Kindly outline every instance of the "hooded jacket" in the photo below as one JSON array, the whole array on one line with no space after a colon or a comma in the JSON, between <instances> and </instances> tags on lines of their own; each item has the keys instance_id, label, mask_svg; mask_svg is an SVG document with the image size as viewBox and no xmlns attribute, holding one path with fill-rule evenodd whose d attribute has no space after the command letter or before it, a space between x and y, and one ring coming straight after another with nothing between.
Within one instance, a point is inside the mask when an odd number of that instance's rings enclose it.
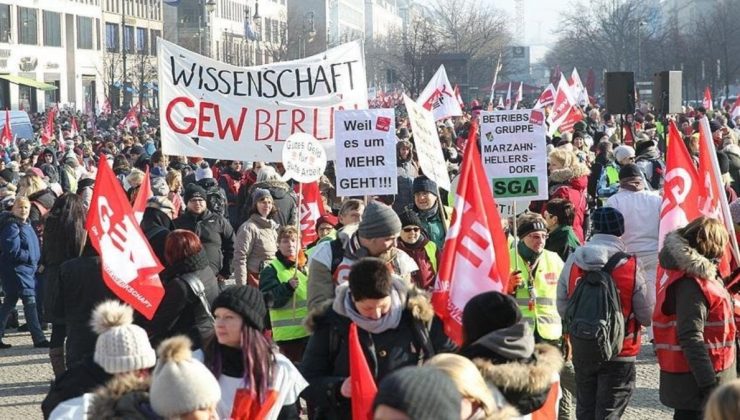
<instances>
[{"instance_id":1,"label":"hooded jacket","mask_svg":"<svg viewBox=\"0 0 740 420\"><path fill-rule=\"evenodd\" d=\"M584 240L584 220L587 207L587 197L586 190L588 186L588 176L590 172L587 166L582 163L576 163L572 168L564 168L552 171L549 176L550 185L549 190L550 192L549 199L560 198L568 199L574 205L575 211L575 216L573 226L574 232L582 244Z\"/></svg>"},{"instance_id":2,"label":"hooded jacket","mask_svg":"<svg viewBox=\"0 0 740 420\"><path fill-rule=\"evenodd\" d=\"M699 410L704 404L710 392L715 388L736 378L736 369L734 364L723 371L715 372L713 368L706 349L703 336L704 324L708 312L707 303L701 290L694 280L684 277L672 282L666 291L665 302L662 309L665 314L676 313L677 319L676 330L681 348L692 372L688 373L671 373L660 370L660 402L675 409ZM663 247L659 254L659 262L664 269L682 271L685 275L712 281L720 281L715 264L689 246L688 241L674 231L666 235Z\"/></svg>"},{"instance_id":3,"label":"hooded jacket","mask_svg":"<svg viewBox=\"0 0 740 420\"><path fill-rule=\"evenodd\" d=\"M156 255L161 262L165 262L165 245L166 239L170 232L175 229L173 222L164 212L156 208L148 207L144 211L141 221L140 226L147 239Z\"/></svg>"},{"instance_id":4,"label":"hooded jacket","mask_svg":"<svg viewBox=\"0 0 740 420\"><path fill-rule=\"evenodd\" d=\"M35 275L40 257L40 246L36 233L29 222L24 222L9 212L0 214L0 251L0 277L2 281L2 286L8 294L14 293L19 295L24 291L34 291L36 282Z\"/></svg>"},{"instance_id":5,"label":"hooded jacket","mask_svg":"<svg viewBox=\"0 0 740 420\"><path fill-rule=\"evenodd\" d=\"M270 219L265 219L257 213L253 213L250 217L238 230L236 236L234 250L234 258L232 263L236 284L241 285L247 284L247 279L248 273L259 273L263 267L263 263L273 259L277 250L277 232L278 226L276 222Z\"/></svg>"},{"instance_id":6,"label":"hooded jacket","mask_svg":"<svg viewBox=\"0 0 740 420\"><path fill-rule=\"evenodd\" d=\"M616 236L596 233L591 239L582 246L576 249L566 262L558 280L557 293L557 308L560 315L564 318L569 299L568 294L569 279L573 264L585 271L601 270L611 257L618 252L625 252L625 246L622 240ZM651 325L653 308L655 303L650 296L649 289L638 260L636 260L637 268L635 278L635 283L632 296L632 310L639 324L646 326ZM636 357L613 358L613 361L634 361ZM617 267L626 263L626 259L620 262Z\"/></svg>"},{"instance_id":7,"label":"hooded jacket","mask_svg":"<svg viewBox=\"0 0 740 420\"><path fill-rule=\"evenodd\" d=\"M211 267L215 274L228 278L231 274L231 262L233 258L234 250L234 233L231 224L222 216L207 210L198 215L186 210L182 215L173 221L176 229L184 229L189 230L198 235L205 250Z\"/></svg>"},{"instance_id":8,"label":"hooded jacket","mask_svg":"<svg viewBox=\"0 0 740 420\"><path fill-rule=\"evenodd\" d=\"M149 394L150 380L137 377L132 374L112 378L105 386L97 390L91 402L87 418L93 419L124 420L149 420L162 419L153 410L149 401Z\"/></svg>"},{"instance_id":9,"label":"hooded jacket","mask_svg":"<svg viewBox=\"0 0 740 420\"><path fill-rule=\"evenodd\" d=\"M551 388L563 366L563 360L559 350L550 344L534 344L534 336L526 321L521 321L509 327L490 332L462 349L460 353L474 362L489 387L498 389L509 404L513 406L522 414L529 414L543 406Z\"/></svg>"},{"instance_id":10,"label":"hooded jacket","mask_svg":"<svg viewBox=\"0 0 740 420\"><path fill-rule=\"evenodd\" d=\"M313 331L305 351L301 366L301 372L309 384L303 395L317 407L317 418L328 419L351 419L351 401L340 394L341 383L349 376L349 352L348 341L350 319L336 312L328 303L308 314L306 322L307 328ZM387 374L402 367L422 364L426 360L432 356L423 351L419 331L422 326L427 329L429 342L436 353L455 351L455 346L444 333L441 322L435 316L429 299L420 291L414 288L406 289L405 306L398 327L376 334L372 334L358 327L358 337L372 374L377 384ZM344 300L348 288L344 287L339 289L336 299Z\"/></svg>"}]
</instances>

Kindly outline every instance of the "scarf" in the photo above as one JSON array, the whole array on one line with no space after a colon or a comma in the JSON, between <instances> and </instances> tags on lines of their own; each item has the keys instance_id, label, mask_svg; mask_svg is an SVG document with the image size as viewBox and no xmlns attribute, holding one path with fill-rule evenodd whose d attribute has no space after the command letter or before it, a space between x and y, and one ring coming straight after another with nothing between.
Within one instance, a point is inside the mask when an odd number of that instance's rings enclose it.
<instances>
[{"instance_id":1,"label":"scarf","mask_svg":"<svg viewBox=\"0 0 740 420\"><path fill-rule=\"evenodd\" d=\"M337 287L336 292L336 296L332 307L338 314L346 317L358 325L358 327L373 334L379 334L398 327L402 316L407 295L407 289L402 280L394 275L390 296L391 298L391 306L390 311L377 320L364 317L357 310L352 299L351 293L349 290L349 283L345 283Z\"/></svg>"},{"instance_id":2,"label":"scarf","mask_svg":"<svg viewBox=\"0 0 740 420\"><path fill-rule=\"evenodd\" d=\"M637 176L635 177L631 177L620 180L620 188L630 191L636 192L641 191L645 188L644 181L642 176Z\"/></svg>"},{"instance_id":3,"label":"scarf","mask_svg":"<svg viewBox=\"0 0 740 420\"><path fill-rule=\"evenodd\" d=\"M520 239L517 244L517 249L519 254L524 261L531 265L542 253L537 253L526 246L523 240Z\"/></svg>"},{"instance_id":4,"label":"scarf","mask_svg":"<svg viewBox=\"0 0 740 420\"><path fill-rule=\"evenodd\" d=\"M439 200L437 200L433 206L429 209L425 210L420 210L414 204L414 209L417 214L422 221L428 221L432 219L438 215Z\"/></svg>"}]
</instances>

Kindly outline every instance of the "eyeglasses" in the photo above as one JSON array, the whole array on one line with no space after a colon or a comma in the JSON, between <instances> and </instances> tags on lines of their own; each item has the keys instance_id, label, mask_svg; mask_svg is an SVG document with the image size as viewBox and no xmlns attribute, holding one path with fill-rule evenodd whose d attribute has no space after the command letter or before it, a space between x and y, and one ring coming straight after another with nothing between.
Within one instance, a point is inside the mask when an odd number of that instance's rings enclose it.
<instances>
[{"instance_id":1,"label":"eyeglasses","mask_svg":"<svg viewBox=\"0 0 740 420\"><path fill-rule=\"evenodd\" d=\"M404 230L403 231L408 233L412 232L416 232L420 231L420 228L418 227L406 227L402 229Z\"/></svg>"},{"instance_id":2,"label":"eyeglasses","mask_svg":"<svg viewBox=\"0 0 740 420\"><path fill-rule=\"evenodd\" d=\"M526 236L530 238L530 239L534 239L547 240L549 236L548 234L530 234Z\"/></svg>"}]
</instances>

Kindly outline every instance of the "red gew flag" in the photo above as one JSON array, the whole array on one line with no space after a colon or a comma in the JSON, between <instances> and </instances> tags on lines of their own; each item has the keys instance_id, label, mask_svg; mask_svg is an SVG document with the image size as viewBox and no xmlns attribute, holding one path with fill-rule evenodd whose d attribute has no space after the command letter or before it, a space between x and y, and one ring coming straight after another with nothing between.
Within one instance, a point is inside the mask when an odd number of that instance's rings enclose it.
<instances>
[{"instance_id":1,"label":"red gew flag","mask_svg":"<svg viewBox=\"0 0 740 420\"><path fill-rule=\"evenodd\" d=\"M139 121L136 112L136 108L131 107L128 112L124 119L119 122L119 128L129 130L132 128L136 128L140 127Z\"/></svg>"},{"instance_id":2,"label":"red gew flag","mask_svg":"<svg viewBox=\"0 0 740 420\"><path fill-rule=\"evenodd\" d=\"M316 223L319 217L324 214L324 208L319 189L318 182L302 183L302 192L299 184L295 185L294 189L297 194L303 194L300 198L300 207L299 212L301 236L301 245L305 247L318 239L318 233L316 230Z\"/></svg>"},{"instance_id":3,"label":"red gew flag","mask_svg":"<svg viewBox=\"0 0 740 420\"><path fill-rule=\"evenodd\" d=\"M11 129L11 123L9 110L6 109L6 113L5 124L2 131L0 135L0 144L2 147L6 147L10 145L13 141L13 137Z\"/></svg>"},{"instance_id":4,"label":"red gew flag","mask_svg":"<svg viewBox=\"0 0 740 420\"><path fill-rule=\"evenodd\" d=\"M708 86L705 88L703 100L702 104L707 111L712 110L713 110L713 104L710 87Z\"/></svg>"},{"instance_id":5,"label":"red gew flag","mask_svg":"<svg viewBox=\"0 0 740 420\"><path fill-rule=\"evenodd\" d=\"M144 315L148 319L152 319L164 295L164 290L158 275L163 268L134 218L133 210L121 186L106 159L100 159L94 190L86 222L86 229L92 244L100 254L103 278L107 287L122 300Z\"/></svg>"},{"instance_id":6,"label":"red gew flag","mask_svg":"<svg viewBox=\"0 0 740 420\"><path fill-rule=\"evenodd\" d=\"M359 341L357 326L354 322L350 324L349 335L349 357L350 371L351 393L352 419L357 420L372 420L373 416L373 401L377 393L377 387L368 365L366 358Z\"/></svg>"},{"instance_id":7,"label":"red gew flag","mask_svg":"<svg viewBox=\"0 0 740 420\"><path fill-rule=\"evenodd\" d=\"M44 146L50 143L54 134L54 125L55 111L53 108L48 111L48 115L46 123L42 129L41 136L41 141Z\"/></svg>"},{"instance_id":8,"label":"red gew flag","mask_svg":"<svg viewBox=\"0 0 740 420\"><path fill-rule=\"evenodd\" d=\"M147 165L144 178L140 186L134 201L133 208L134 215L138 225L140 224L143 217L143 214L147 206L148 199L154 196L151 188L149 168Z\"/></svg>"},{"instance_id":9,"label":"red gew flag","mask_svg":"<svg viewBox=\"0 0 740 420\"><path fill-rule=\"evenodd\" d=\"M443 322L446 334L458 344L462 344L462 312L466 303L473 297L484 292L505 290L509 274L509 262L508 245L502 229L500 215L484 170L476 141L478 124L473 119L464 153L464 157L455 202L455 207L440 261L437 280L432 296L432 301L435 312Z\"/></svg>"}]
</instances>

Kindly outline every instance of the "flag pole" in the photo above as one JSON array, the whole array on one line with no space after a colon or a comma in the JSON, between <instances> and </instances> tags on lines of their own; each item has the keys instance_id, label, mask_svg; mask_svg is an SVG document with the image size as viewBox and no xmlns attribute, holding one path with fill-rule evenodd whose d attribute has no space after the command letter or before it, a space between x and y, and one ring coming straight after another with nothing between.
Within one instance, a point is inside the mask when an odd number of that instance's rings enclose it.
<instances>
[{"instance_id":1,"label":"flag pole","mask_svg":"<svg viewBox=\"0 0 740 420\"><path fill-rule=\"evenodd\" d=\"M494 95L495 89L495 85L496 85L499 72L501 69L501 53L499 53L497 64L494 73L493 83L492 83L490 99L489 103L493 106Z\"/></svg>"}]
</instances>

